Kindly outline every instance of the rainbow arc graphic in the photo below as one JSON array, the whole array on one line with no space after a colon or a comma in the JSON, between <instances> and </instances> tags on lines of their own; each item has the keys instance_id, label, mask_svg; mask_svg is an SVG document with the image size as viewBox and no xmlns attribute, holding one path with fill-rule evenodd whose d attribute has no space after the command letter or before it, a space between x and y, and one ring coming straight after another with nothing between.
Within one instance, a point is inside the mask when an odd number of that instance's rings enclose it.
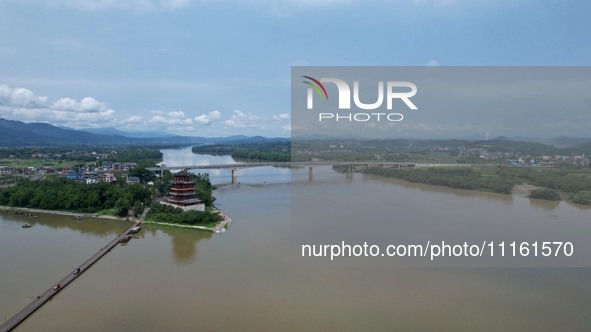
<instances>
[{"instance_id":1,"label":"rainbow arc graphic","mask_svg":"<svg viewBox=\"0 0 591 332\"><path fill-rule=\"evenodd\" d=\"M325 88L321 82L309 76L301 76L311 81L301 81L304 83L312 87L320 97L322 99L326 98L324 99L328 100L328 96L327 92Z\"/></svg>"}]
</instances>

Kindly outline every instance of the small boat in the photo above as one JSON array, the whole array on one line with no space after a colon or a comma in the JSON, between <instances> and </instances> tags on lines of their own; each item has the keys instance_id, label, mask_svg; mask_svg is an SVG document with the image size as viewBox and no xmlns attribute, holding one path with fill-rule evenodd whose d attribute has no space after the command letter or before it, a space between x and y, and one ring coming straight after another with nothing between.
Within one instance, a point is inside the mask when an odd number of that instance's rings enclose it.
<instances>
[{"instance_id":1,"label":"small boat","mask_svg":"<svg viewBox=\"0 0 591 332\"><path fill-rule=\"evenodd\" d=\"M79 216L78 216L74 216L74 219L78 221L79 221L83 218Z\"/></svg>"},{"instance_id":2,"label":"small boat","mask_svg":"<svg viewBox=\"0 0 591 332\"><path fill-rule=\"evenodd\" d=\"M127 235L123 237L122 237L119 242L120 243L125 243L130 241L131 237L132 236Z\"/></svg>"},{"instance_id":3,"label":"small boat","mask_svg":"<svg viewBox=\"0 0 591 332\"><path fill-rule=\"evenodd\" d=\"M134 234L138 233L141 229L141 227L137 226L133 227L129 232L129 234Z\"/></svg>"},{"instance_id":4,"label":"small boat","mask_svg":"<svg viewBox=\"0 0 591 332\"><path fill-rule=\"evenodd\" d=\"M22 225L22 228L30 228L33 226L30 224L26 224Z\"/></svg>"}]
</instances>

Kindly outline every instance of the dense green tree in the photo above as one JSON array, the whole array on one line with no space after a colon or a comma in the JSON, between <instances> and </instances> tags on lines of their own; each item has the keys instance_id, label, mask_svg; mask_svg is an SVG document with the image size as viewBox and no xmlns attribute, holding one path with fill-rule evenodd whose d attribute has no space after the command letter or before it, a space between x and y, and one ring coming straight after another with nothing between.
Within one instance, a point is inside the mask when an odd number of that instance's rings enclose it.
<instances>
[{"instance_id":1,"label":"dense green tree","mask_svg":"<svg viewBox=\"0 0 591 332\"><path fill-rule=\"evenodd\" d=\"M61 210L93 213L101 210L116 209L118 214L124 216L133 202L149 203L152 197L149 189L137 184L120 186L108 183L87 184L60 178L49 178L44 180L33 182L26 180L21 180L15 187L11 187L0 190L0 205L6 205L18 207L38 208L52 210Z\"/></svg>"},{"instance_id":2,"label":"dense green tree","mask_svg":"<svg viewBox=\"0 0 591 332\"><path fill-rule=\"evenodd\" d=\"M215 188L211 183L209 178L209 174L198 174L193 177L195 181L195 191L197 198L207 206L212 206L215 201L215 197L213 195L213 191Z\"/></svg>"},{"instance_id":3,"label":"dense green tree","mask_svg":"<svg viewBox=\"0 0 591 332\"><path fill-rule=\"evenodd\" d=\"M133 170L129 171L129 176L135 176L139 178L141 183L145 184L156 179L154 173L145 168L141 167L140 168L136 168Z\"/></svg>"},{"instance_id":4,"label":"dense green tree","mask_svg":"<svg viewBox=\"0 0 591 332\"><path fill-rule=\"evenodd\" d=\"M256 142L252 143L217 144L196 146L191 150L195 153L222 154L229 154L235 158L240 158L254 160L268 161L287 162L291 161L291 142Z\"/></svg>"},{"instance_id":5,"label":"dense green tree","mask_svg":"<svg viewBox=\"0 0 591 332\"><path fill-rule=\"evenodd\" d=\"M205 225L210 226L223 220L223 218L217 213L209 211L188 211L184 212L182 209L162 204L153 204L147 215L146 220L175 224L196 225Z\"/></svg>"},{"instance_id":6,"label":"dense green tree","mask_svg":"<svg viewBox=\"0 0 591 332\"><path fill-rule=\"evenodd\" d=\"M554 201L558 201L560 200L560 196L558 192L556 190L544 188L532 190L529 196L531 198L535 198Z\"/></svg>"}]
</instances>

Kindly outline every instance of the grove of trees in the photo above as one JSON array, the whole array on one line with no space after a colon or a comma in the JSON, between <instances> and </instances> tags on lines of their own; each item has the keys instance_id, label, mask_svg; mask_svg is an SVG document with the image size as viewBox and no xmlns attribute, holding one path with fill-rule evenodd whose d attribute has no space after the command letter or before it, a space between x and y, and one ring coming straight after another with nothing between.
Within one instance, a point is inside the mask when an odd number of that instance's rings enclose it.
<instances>
[{"instance_id":1,"label":"grove of trees","mask_svg":"<svg viewBox=\"0 0 591 332\"><path fill-rule=\"evenodd\" d=\"M224 154L229 154L235 158L251 159L268 161L287 162L291 161L291 144L288 142L259 142L257 143L229 144L202 145L193 147L192 150L195 153Z\"/></svg>"},{"instance_id":2,"label":"grove of trees","mask_svg":"<svg viewBox=\"0 0 591 332\"><path fill-rule=\"evenodd\" d=\"M530 197L552 200L560 200L560 191L570 194L569 199L575 203L591 205L591 174L584 169L568 168L546 168L498 166L494 168L470 168L466 167L454 168L435 168L395 169L373 168L366 170L367 173L389 177L397 178L408 181L428 184L445 186L454 188L487 191L509 194L514 185L526 183L544 188L532 191Z\"/></svg>"},{"instance_id":3,"label":"grove of trees","mask_svg":"<svg viewBox=\"0 0 591 332\"><path fill-rule=\"evenodd\" d=\"M17 186L7 188L0 190L0 205L19 207L94 213L104 210L113 209L116 215L126 216L131 206L150 202L152 197L151 191L147 188L138 184L131 185L125 184L98 183L90 185L76 181L70 181L63 178L50 178L34 182L27 180L20 180Z\"/></svg>"},{"instance_id":4,"label":"grove of trees","mask_svg":"<svg viewBox=\"0 0 591 332\"><path fill-rule=\"evenodd\" d=\"M210 226L219 222L223 219L219 214L213 213L209 210L203 211L188 211L184 212L182 209L162 204L153 204L146 217L146 220L173 224L196 225Z\"/></svg>"},{"instance_id":5,"label":"grove of trees","mask_svg":"<svg viewBox=\"0 0 591 332\"><path fill-rule=\"evenodd\" d=\"M514 182L509 179L498 177L486 177L476 170L469 168L429 168L407 169L397 169L371 168L366 171L367 173L389 177L397 178L411 182L415 182L449 187L461 189L488 191L507 194L511 192Z\"/></svg>"}]
</instances>

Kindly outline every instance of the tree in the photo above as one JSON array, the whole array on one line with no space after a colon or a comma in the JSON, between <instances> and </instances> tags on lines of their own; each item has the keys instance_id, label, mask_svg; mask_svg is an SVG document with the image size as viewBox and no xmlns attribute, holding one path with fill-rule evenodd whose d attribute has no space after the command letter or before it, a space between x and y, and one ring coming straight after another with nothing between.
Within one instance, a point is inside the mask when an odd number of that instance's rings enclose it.
<instances>
[{"instance_id":1,"label":"tree","mask_svg":"<svg viewBox=\"0 0 591 332\"><path fill-rule=\"evenodd\" d=\"M129 214L129 210L130 202L124 198L122 197L117 200L117 201L115 205L115 212L117 216L123 217L127 216Z\"/></svg>"},{"instance_id":2,"label":"tree","mask_svg":"<svg viewBox=\"0 0 591 332\"><path fill-rule=\"evenodd\" d=\"M546 188L542 188L540 189L532 190L529 196L531 198L535 198L554 201L559 201L560 197L559 193L555 190Z\"/></svg>"},{"instance_id":3,"label":"tree","mask_svg":"<svg viewBox=\"0 0 591 332\"><path fill-rule=\"evenodd\" d=\"M139 178L141 183L144 184L151 181L154 181L156 177L155 177L154 173L145 168L138 168L131 170L129 173L130 176L135 176Z\"/></svg>"}]
</instances>

